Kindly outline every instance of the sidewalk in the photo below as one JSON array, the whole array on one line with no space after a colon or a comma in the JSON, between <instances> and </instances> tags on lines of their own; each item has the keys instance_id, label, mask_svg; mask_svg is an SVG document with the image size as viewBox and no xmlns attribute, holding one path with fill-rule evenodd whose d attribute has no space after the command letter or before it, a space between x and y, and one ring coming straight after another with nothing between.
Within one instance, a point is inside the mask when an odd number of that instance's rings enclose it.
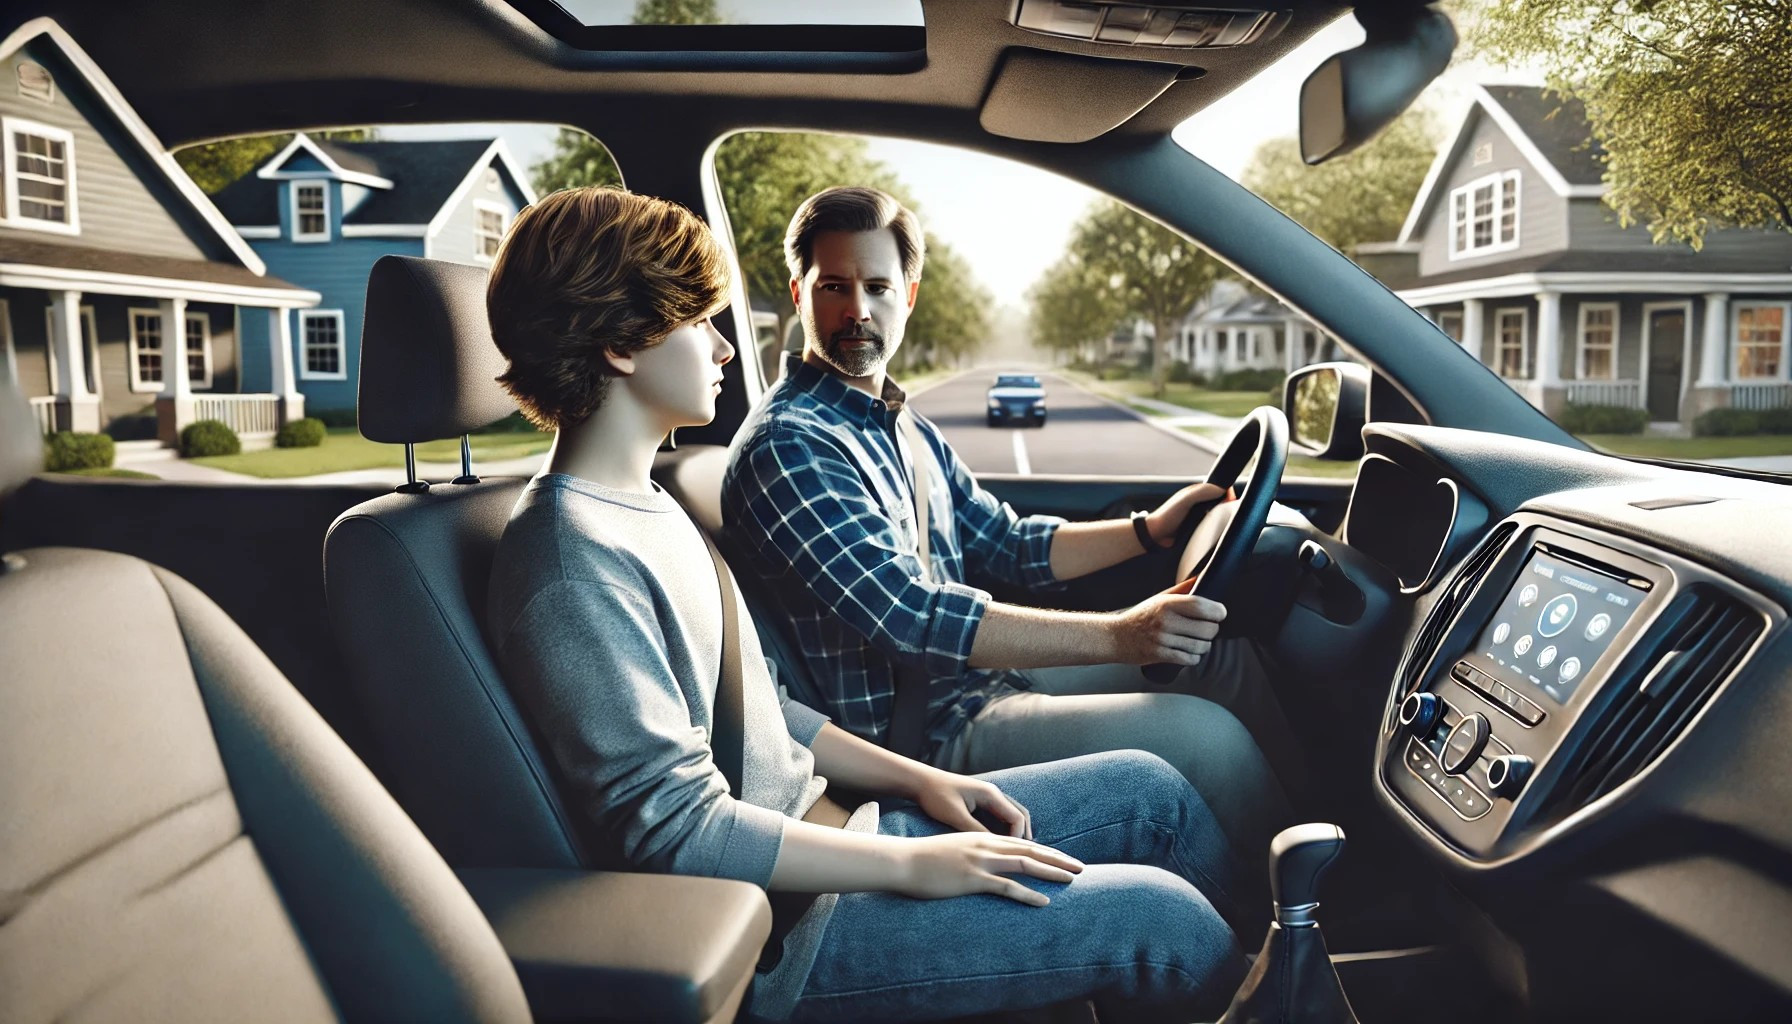
<instances>
[{"instance_id":1,"label":"sidewalk","mask_svg":"<svg viewBox=\"0 0 1792 1024\"><path fill-rule=\"evenodd\" d=\"M385 467L329 473L305 477L264 478L231 472L158 452L150 453L121 452L116 464L118 468L131 469L152 474L164 480L189 483L207 483L287 485L384 484L395 487L407 481L403 466ZM473 466L476 476L532 476L539 469L545 453L520 458L493 462L474 461ZM436 483L450 481L460 474L460 463L418 462L418 478Z\"/></svg>"},{"instance_id":2,"label":"sidewalk","mask_svg":"<svg viewBox=\"0 0 1792 1024\"><path fill-rule=\"evenodd\" d=\"M1120 396L1101 388L1099 382L1079 380L1070 374L1058 373L1060 379L1099 400L1136 418L1141 422L1213 456L1222 453L1222 442L1187 428L1199 428L1230 433L1236 430L1239 420L1159 400L1132 396ZM1161 415L1146 415L1140 408L1149 409Z\"/></svg>"}]
</instances>

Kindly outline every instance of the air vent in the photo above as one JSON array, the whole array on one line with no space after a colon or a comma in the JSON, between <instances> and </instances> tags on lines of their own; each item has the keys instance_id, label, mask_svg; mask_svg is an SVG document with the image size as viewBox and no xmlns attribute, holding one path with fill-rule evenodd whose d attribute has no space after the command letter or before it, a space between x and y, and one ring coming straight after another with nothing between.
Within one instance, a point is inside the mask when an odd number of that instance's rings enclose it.
<instances>
[{"instance_id":1,"label":"air vent","mask_svg":"<svg viewBox=\"0 0 1792 1024\"><path fill-rule=\"evenodd\" d=\"M1701 710L1718 685L1730 676L1765 628L1761 614L1712 587L1697 586L1680 596L1664 616L1668 631L1657 649L1661 654L1639 682L1627 682L1593 726L1579 756L1563 776L1566 781L1553 804L1568 813L1603 796L1651 764L1681 733L1689 721Z\"/></svg>"},{"instance_id":2,"label":"air vent","mask_svg":"<svg viewBox=\"0 0 1792 1024\"><path fill-rule=\"evenodd\" d=\"M1516 524L1506 523L1498 526L1468 558L1459 572L1448 584L1427 617L1414 644L1409 651L1401 676L1401 692L1403 697L1418 686L1445 633L1463 604L1492 564L1501 549L1516 530Z\"/></svg>"}]
</instances>

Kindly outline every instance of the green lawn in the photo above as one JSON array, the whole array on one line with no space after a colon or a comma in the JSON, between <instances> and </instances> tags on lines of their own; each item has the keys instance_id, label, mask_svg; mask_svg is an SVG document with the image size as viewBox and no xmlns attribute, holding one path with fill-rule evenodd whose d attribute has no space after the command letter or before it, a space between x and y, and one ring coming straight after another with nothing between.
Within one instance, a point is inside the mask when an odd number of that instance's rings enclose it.
<instances>
[{"instance_id":1,"label":"green lawn","mask_svg":"<svg viewBox=\"0 0 1792 1024\"><path fill-rule=\"evenodd\" d=\"M153 474L133 470L114 467L103 467L55 471L64 475L132 479L147 479L152 480L160 478Z\"/></svg>"},{"instance_id":2,"label":"green lawn","mask_svg":"<svg viewBox=\"0 0 1792 1024\"><path fill-rule=\"evenodd\" d=\"M1322 460L1292 453L1288 455L1284 476L1299 477L1350 478L1356 475L1357 465L1356 460ZM1185 426L1180 429L1208 438L1218 444L1224 444L1230 437L1230 430Z\"/></svg>"},{"instance_id":3,"label":"green lawn","mask_svg":"<svg viewBox=\"0 0 1792 1024\"><path fill-rule=\"evenodd\" d=\"M1156 400L1231 418L1241 417L1268 401L1266 393L1253 391L1215 391L1186 384L1167 384L1164 394ZM1136 398L1154 398L1149 380L1124 379L1104 382L1091 382L1092 387L1125 400ZM1128 401L1129 405L1148 415L1158 416L1165 414Z\"/></svg>"},{"instance_id":4,"label":"green lawn","mask_svg":"<svg viewBox=\"0 0 1792 1024\"><path fill-rule=\"evenodd\" d=\"M195 459L196 463L247 475L271 479L295 478L352 470L403 466L403 446L377 443L366 440L353 428L332 428L321 446L311 448L271 449ZM474 435L471 440L475 464L517 458L546 451L552 441L552 435L541 433L501 433ZM417 457L420 462L457 463L459 459L459 440L443 440L417 445Z\"/></svg>"},{"instance_id":5,"label":"green lawn","mask_svg":"<svg viewBox=\"0 0 1792 1024\"><path fill-rule=\"evenodd\" d=\"M1580 438L1597 448L1614 454L1695 461L1719 458L1773 456L1792 456L1792 435L1753 435L1729 437L1704 437L1680 438L1639 435L1586 435Z\"/></svg>"}]
</instances>

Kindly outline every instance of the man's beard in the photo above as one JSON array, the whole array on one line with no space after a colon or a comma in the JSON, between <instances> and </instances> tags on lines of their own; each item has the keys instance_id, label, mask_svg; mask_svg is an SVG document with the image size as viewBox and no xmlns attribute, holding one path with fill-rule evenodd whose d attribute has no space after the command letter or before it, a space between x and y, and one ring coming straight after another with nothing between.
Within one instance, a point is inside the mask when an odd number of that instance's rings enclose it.
<instances>
[{"instance_id":1,"label":"man's beard","mask_svg":"<svg viewBox=\"0 0 1792 1024\"><path fill-rule=\"evenodd\" d=\"M885 359L885 338L881 333L869 327L837 331L831 335L822 346L822 353L825 360L842 374L851 377L868 377L881 367ZM856 339L867 343L848 348L844 343Z\"/></svg>"}]
</instances>

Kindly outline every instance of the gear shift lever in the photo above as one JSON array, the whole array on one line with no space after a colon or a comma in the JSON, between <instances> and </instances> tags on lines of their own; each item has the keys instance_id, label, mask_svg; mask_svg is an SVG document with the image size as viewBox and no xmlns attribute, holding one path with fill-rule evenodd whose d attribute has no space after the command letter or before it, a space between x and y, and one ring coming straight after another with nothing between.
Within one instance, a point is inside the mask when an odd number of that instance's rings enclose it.
<instances>
[{"instance_id":1,"label":"gear shift lever","mask_svg":"<svg viewBox=\"0 0 1792 1024\"><path fill-rule=\"evenodd\" d=\"M1279 1024L1293 1020L1305 1024L1357 1024L1357 1020L1343 992L1314 914L1319 904L1319 879L1344 850L1344 831L1333 824L1313 823L1287 828L1273 839L1269 853L1275 917L1258 958L1219 1024Z\"/></svg>"}]
</instances>

